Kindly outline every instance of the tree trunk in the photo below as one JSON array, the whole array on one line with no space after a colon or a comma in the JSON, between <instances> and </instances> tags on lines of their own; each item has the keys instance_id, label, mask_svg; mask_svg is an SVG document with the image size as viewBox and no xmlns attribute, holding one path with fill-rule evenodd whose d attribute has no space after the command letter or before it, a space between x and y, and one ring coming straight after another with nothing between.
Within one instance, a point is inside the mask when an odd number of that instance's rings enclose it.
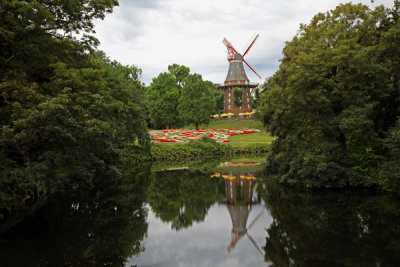
<instances>
[{"instance_id":1,"label":"tree trunk","mask_svg":"<svg viewBox=\"0 0 400 267\"><path fill-rule=\"evenodd\" d=\"M197 130L199 130L199 123L197 122L195 123L196 129Z\"/></svg>"}]
</instances>

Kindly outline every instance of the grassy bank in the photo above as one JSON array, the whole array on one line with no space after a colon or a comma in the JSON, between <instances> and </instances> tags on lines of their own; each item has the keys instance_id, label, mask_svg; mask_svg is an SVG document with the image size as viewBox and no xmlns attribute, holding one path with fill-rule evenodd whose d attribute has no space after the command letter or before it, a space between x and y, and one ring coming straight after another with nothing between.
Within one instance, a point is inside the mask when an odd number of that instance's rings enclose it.
<instances>
[{"instance_id":1,"label":"grassy bank","mask_svg":"<svg viewBox=\"0 0 400 267\"><path fill-rule=\"evenodd\" d=\"M224 143L218 143L209 138L205 137L198 141L191 141L187 143L177 143L173 144L157 143L152 144L151 151L151 156L154 161L173 160L198 159L203 157L212 156L227 156L250 155L261 155L267 153L270 147L270 144L260 143L255 143L244 145L236 145Z\"/></svg>"},{"instance_id":2,"label":"grassy bank","mask_svg":"<svg viewBox=\"0 0 400 267\"><path fill-rule=\"evenodd\" d=\"M200 129L239 129L243 130L248 129L256 129L260 131L258 133L246 134L232 136L228 137L229 143L219 143L207 137L203 138L199 141L192 141L185 143L152 143L151 150L151 159L154 161L168 161L179 160L198 159L209 156L227 156L250 155L261 155L267 153L274 138L270 134L266 132L261 122L254 120L213 120L207 125L201 125ZM195 125L189 125L183 128L186 129L194 129Z\"/></svg>"}]
</instances>

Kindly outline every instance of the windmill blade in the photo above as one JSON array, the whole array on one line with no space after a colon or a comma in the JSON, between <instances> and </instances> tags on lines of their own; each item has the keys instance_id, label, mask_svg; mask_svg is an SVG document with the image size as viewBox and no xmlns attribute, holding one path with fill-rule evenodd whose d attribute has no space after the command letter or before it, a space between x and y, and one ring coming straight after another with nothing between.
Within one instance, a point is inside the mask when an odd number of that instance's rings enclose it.
<instances>
[{"instance_id":1,"label":"windmill blade","mask_svg":"<svg viewBox=\"0 0 400 267\"><path fill-rule=\"evenodd\" d=\"M247 236L251 242L257 250L261 255L263 257L265 256L261 249L257 244L253 238L247 233L246 234Z\"/></svg>"},{"instance_id":2,"label":"windmill blade","mask_svg":"<svg viewBox=\"0 0 400 267\"><path fill-rule=\"evenodd\" d=\"M264 212L264 209L262 209L262 210L257 216L249 225L247 228L247 230L250 230L251 228L261 216Z\"/></svg>"},{"instance_id":3,"label":"windmill blade","mask_svg":"<svg viewBox=\"0 0 400 267\"><path fill-rule=\"evenodd\" d=\"M256 36L249 46L245 52L244 51L243 57L247 54L250 49L254 44L259 37L259 34L256 35Z\"/></svg>"},{"instance_id":4,"label":"windmill blade","mask_svg":"<svg viewBox=\"0 0 400 267\"><path fill-rule=\"evenodd\" d=\"M232 42L230 42L224 37L223 41L222 41L224 45L228 48L228 52L231 48L232 50L236 55L238 53L236 49L235 49L231 43Z\"/></svg>"},{"instance_id":5,"label":"windmill blade","mask_svg":"<svg viewBox=\"0 0 400 267\"><path fill-rule=\"evenodd\" d=\"M247 60L243 60L246 65L260 78L258 79L262 79L262 78L249 64L245 61Z\"/></svg>"}]
</instances>

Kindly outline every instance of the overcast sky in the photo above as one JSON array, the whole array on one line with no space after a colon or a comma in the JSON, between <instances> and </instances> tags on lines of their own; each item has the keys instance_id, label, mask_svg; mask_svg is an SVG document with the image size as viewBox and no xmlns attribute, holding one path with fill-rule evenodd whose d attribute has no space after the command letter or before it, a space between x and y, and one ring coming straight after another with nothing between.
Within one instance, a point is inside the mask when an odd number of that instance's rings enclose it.
<instances>
[{"instance_id":1,"label":"overcast sky","mask_svg":"<svg viewBox=\"0 0 400 267\"><path fill-rule=\"evenodd\" d=\"M225 36L239 52L243 53L254 36L259 33L260 37L245 58L248 63L262 76L261 80L246 67L247 74L251 82L262 82L277 71L285 42L291 40L298 30L300 23L308 24L315 14L333 9L339 4L349 2L337 0L161 0L120 0L120 6L114 9L113 14L108 14L104 20L95 21L96 37L101 41L100 47L112 60L116 60L125 65L135 65L142 69L142 80L147 86L159 73L167 71L167 66L175 63L187 66L194 72L202 75L204 79L217 83L223 83L226 77L229 63L226 58L226 47L222 44L222 40ZM368 0L353 1L353 3L362 2L370 6L383 5L393 7L393 0L375 0L373 4Z\"/></svg>"}]
</instances>

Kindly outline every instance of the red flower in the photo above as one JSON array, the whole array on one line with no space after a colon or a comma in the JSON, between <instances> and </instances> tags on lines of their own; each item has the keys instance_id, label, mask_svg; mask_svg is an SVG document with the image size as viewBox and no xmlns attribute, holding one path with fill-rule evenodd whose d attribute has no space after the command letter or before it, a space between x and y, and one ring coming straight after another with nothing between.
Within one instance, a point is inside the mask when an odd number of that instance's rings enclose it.
<instances>
[{"instance_id":1,"label":"red flower","mask_svg":"<svg viewBox=\"0 0 400 267\"><path fill-rule=\"evenodd\" d=\"M257 133L257 131L247 130L249 131L243 131L242 135L243 134L248 134L253 133Z\"/></svg>"},{"instance_id":2,"label":"red flower","mask_svg":"<svg viewBox=\"0 0 400 267\"><path fill-rule=\"evenodd\" d=\"M174 140L170 140L158 138L159 139L153 139L153 141L160 142L177 142Z\"/></svg>"}]
</instances>

